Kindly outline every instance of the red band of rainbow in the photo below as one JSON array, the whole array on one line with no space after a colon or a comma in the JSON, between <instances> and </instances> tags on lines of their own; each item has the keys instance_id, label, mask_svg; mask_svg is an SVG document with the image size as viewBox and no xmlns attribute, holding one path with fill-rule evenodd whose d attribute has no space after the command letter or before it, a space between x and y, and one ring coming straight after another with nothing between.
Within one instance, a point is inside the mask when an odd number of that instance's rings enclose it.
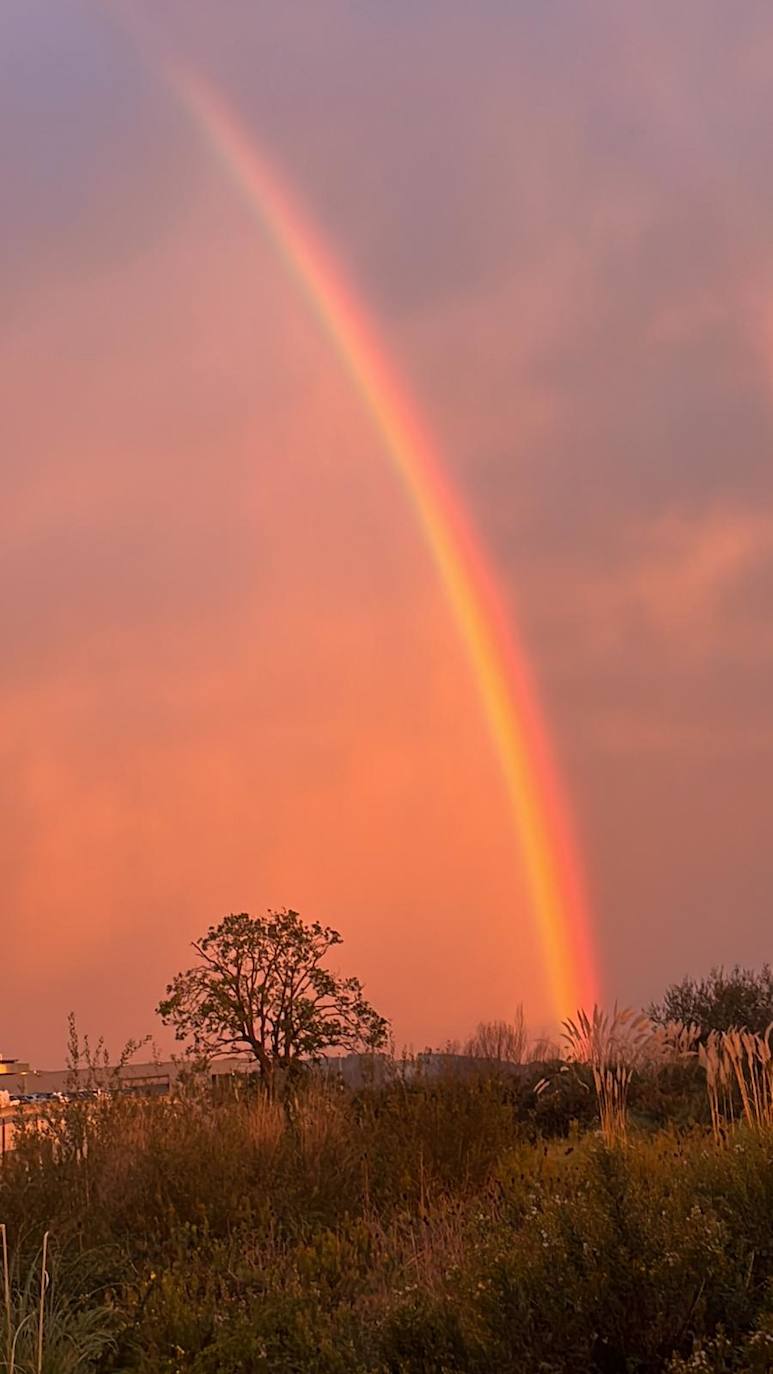
<instances>
[{"instance_id":1,"label":"red band of rainbow","mask_svg":"<svg viewBox=\"0 0 773 1374\"><path fill-rule=\"evenodd\" d=\"M383 346L307 215L301 214L254 141L208 83L177 64L166 67L176 94L270 237L283 262L318 317L362 401L403 484L433 560L472 668L484 715L500 765L520 845L555 1015L561 1019L597 1001L598 982L587 906L578 852L525 653L507 622L480 541L476 539L432 441L386 357Z\"/></svg>"}]
</instances>

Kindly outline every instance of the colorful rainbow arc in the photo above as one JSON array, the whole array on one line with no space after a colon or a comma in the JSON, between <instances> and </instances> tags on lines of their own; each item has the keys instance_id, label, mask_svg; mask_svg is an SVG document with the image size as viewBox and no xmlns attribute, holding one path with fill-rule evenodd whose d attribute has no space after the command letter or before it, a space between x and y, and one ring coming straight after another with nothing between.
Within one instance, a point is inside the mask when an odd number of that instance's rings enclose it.
<instances>
[{"instance_id":1,"label":"colorful rainbow arc","mask_svg":"<svg viewBox=\"0 0 773 1374\"><path fill-rule=\"evenodd\" d=\"M560 1019L596 1000L597 979L580 868L568 816L525 656L507 624L484 557L430 439L388 363L383 348L306 215L301 214L252 139L207 83L180 65L167 66L167 74L178 97L268 234L285 264L316 313L370 415L407 492L442 583L469 658L514 815L555 1012Z\"/></svg>"}]
</instances>

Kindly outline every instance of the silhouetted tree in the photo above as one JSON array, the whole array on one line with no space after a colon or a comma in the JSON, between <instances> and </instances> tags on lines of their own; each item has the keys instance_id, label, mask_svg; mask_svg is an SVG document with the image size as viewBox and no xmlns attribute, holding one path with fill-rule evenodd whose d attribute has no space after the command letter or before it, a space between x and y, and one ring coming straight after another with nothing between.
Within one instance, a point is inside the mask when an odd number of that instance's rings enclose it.
<instances>
[{"instance_id":1,"label":"silhouetted tree","mask_svg":"<svg viewBox=\"0 0 773 1374\"><path fill-rule=\"evenodd\" d=\"M495 1020L480 1023L465 1044L464 1053L469 1056L497 1062L521 1064L526 1058L528 1035L525 1024L523 1005L518 1005L513 1021Z\"/></svg>"},{"instance_id":2,"label":"silhouetted tree","mask_svg":"<svg viewBox=\"0 0 773 1374\"><path fill-rule=\"evenodd\" d=\"M707 977L701 979L685 978L667 989L662 1001L649 1006L646 1011L653 1021L661 1025L676 1021L697 1025L702 1040L713 1030L721 1031L743 1027L759 1035L773 1022L773 972L767 963L758 971L736 965L728 971L721 967L713 967Z\"/></svg>"},{"instance_id":3,"label":"silhouetted tree","mask_svg":"<svg viewBox=\"0 0 773 1374\"><path fill-rule=\"evenodd\" d=\"M316 1058L329 1048L377 1050L387 1040L388 1024L365 999L359 979L341 977L322 965L330 950L342 942L339 932L315 922L306 924L295 910L268 911L264 917L252 917L246 913L231 914L192 945L198 960L195 966L176 975L157 1009L165 1025L173 1025L177 1040L188 1042L196 1055L252 1053L266 1087L273 1093L277 1065L291 1066L302 1058Z\"/></svg>"}]
</instances>

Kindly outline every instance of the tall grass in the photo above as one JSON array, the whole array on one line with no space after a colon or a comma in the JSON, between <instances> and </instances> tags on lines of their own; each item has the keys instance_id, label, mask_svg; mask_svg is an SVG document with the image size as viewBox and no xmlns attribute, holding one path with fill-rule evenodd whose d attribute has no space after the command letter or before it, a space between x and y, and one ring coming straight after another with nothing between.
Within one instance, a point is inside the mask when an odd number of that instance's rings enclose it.
<instances>
[{"instance_id":1,"label":"tall grass","mask_svg":"<svg viewBox=\"0 0 773 1374\"><path fill-rule=\"evenodd\" d=\"M563 1024L568 1063L581 1064L590 1068L597 1099L601 1130L608 1143L626 1138L628 1123L628 1095L635 1065L641 1054L651 1029L647 1018L628 1009L618 1010L617 1004L610 1015L595 1004L590 1017L583 1009L579 1010L575 1020L569 1019Z\"/></svg>"},{"instance_id":2,"label":"tall grass","mask_svg":"<svg viewBox=\"0 0 773 1374\"><path fill-rule=\"evenodd\" d=\"M601 1131L608 1145L627 1139L629 1124L629 1102L634 1075L653 1077L667 1066L682 1065L695 1056L698 1028L677 1023L665 1026L655 1025L646 1014L618 1008L616 1003L611 1013L595 1005L590 1015L581 1009L574 1018L564 1022L565 1072L580 1066L589 1071L595 1092ZM549 1080L542 1080L540 1090L547 1086Z\"/></svg>"},{"instance_id":3,"label":"tall grass","mask_svg":"<svg viewBox=\"0 0 773 1374\"><path fill-rule=\"evenodd\" d=\"M761 1036L739 1029L711 1033L699 1052L700 1061L706 1072L707 1089L715 1138L720 1139L726 1131L726 1123L734 1121L738 1110L749 1127L758 1130L773 1129L773 1054L771 1049L772 1023Z\"/></svg>"},{"instance_id":4,"label":"tall grass","mask_svg":"<svg viewBox=\"0 0 773 1374\"><path fill-rule=\"evenodd\" d=\"M67 1374L94 1369L99 1359L115 1347L115 1314L104 1305L93 1291L82 1292L82 1285L73 1281L75 1273L83 1270L83 1259L68 1270L50 1255L48 1231L44 1233L41 1248L26 1265L10 1257L6 1225L0 1226L3 1268L3 1318L0 1330L0 1371L4 1374Z\"/></svg>"}]
</instances>

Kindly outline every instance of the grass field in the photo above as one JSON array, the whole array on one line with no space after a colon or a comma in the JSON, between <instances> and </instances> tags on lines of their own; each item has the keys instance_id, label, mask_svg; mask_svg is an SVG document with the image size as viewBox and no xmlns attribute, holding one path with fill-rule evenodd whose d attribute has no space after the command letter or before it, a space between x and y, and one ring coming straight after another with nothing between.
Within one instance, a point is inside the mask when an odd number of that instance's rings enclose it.
<instances>
[{"instance_id":1,"label":"grass field","mask_svg":"<svg viewBox=\"0 0 773 1374\"><path fill-rule=\"evenodd\" d=\"M493 1071L464 1079L394 1081L356 1095L310 1079L280 1104L245 1088L217 1100L195 1087L173 1099L142 1099L116 1094L54 1107L44 1130L23 1129L0 1174L0 1219L7 1228L9 1266L0 1367L19 1371L88 1369L239 1374L255 1371L318 1371L322 1374L439 1374L443 1371L573 1371L768 1371L773 1369L773 1131L767 1121L749 1116L731 1082L721 1103L706 1091L706 1066L693 1057L629 1076L622 1131L602 1133L592 1065L557 1065L516 1078ZM47 1231L49 1283L40 1299L41 1242Z\"/></svg>"}]
</instances>

